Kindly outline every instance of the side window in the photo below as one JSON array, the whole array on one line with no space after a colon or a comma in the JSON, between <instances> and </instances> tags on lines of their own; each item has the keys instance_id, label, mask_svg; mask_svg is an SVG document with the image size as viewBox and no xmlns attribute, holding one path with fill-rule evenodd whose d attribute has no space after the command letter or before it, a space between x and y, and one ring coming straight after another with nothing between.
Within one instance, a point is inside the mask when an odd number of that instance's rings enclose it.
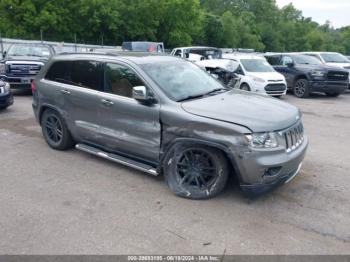
<instances>
[{"instance_id":1,"label":"side window","mask_svg":"<svg viewBox=\"0 0 350 262\"><path fill-rule=\"evenodd\" d=\"M291 57L287 56L283 56L282 60L282 64L283 66L287 66L288 64L292 64L293 63L293 59Z\"/></svg>"},{"instance_id":2,"label":"side window","mask_svg":"<svg viewBox=\"0 0 350 262\"><path fill-rule=\"evenodd\" d=\"M174 56L181 57L182 57L182 51L183 50L179 49L175 51Z\"/></svg>"},{"instance_id":3,"label":"side window","mask_svg":"<svg viewBox=\"0 0 350 262\"><path fill-rule=\"evenodd\" d=\"M93 61L86 61L83 60L79 61L74 61L72 65L71 73L70 84L95 90L102 91L103 87L103 65L101 62Z\"/></svg>"},{"instance_id":4,"label":"side window","mask_svg":"<svg viewBox=\"0 0 350 262\"><path fill-rule=\"evenodd\" d=\"M315 54L305 54L307 55L315 58L322 62L321 58L319 56Z\"/></svg>"},{"instance_id":5,"label":"side window","mask_svg":"<svg viewBox=\"0 0 350 262\"><path fill-rule=\"evenodd\" d=\"M106 82L105 91L109 93L117 95L132 98L132 88L136 86L142 86L146 85L143 82L136 74L133 70L123 65L111 63L106 63Z\"/></svg>"},{"instance_id":6,"label":"side window","mask_svg":"<svg viewBox=\"0 0 350 262\"><path fill-rule=\"evenodd\" d=\"M280 56L267 56L266 58L270 65L275 66L280 65Z\"/></svg>"},{"instance_id":7,"label":"side window","mask_svg":"<svg viewBox=\"0 0 350 262\"><path fill-rule=\"evenodd\" d=\"M45 79L57 82L64 83L70 83L69 78L69 72L71 68L72 62L66 61L60 61L53 63L49 70L48 71L45 77Z\"/></svg>"},{"instance_id":8,"label":"side window","mask_svg":"<svg viewBox=\"0 0 350 262\"><path fill-rule=\"evenodd\" d=\"M241 66L242 65L239 65L235 72L237 74L241 75L245 75L243 70Z\"/></svg>"}]
</instances>

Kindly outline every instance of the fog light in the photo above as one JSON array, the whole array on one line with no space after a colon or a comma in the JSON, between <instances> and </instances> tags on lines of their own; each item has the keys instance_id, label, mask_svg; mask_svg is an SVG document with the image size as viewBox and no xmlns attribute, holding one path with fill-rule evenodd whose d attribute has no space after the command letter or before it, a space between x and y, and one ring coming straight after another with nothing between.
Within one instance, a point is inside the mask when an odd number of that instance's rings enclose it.
<instances>
[{"instance_id":1,"label":"fog light","mask_svg":"<svg viewBox=\"0 0 350 262\"><path fill-rule=\"evenodd\" d=\"M277 176L282 168L283 167L274 167L266 169L264 174L263 177L268 176L266 177L270 177Z\"/></svg>"}]
</instances>

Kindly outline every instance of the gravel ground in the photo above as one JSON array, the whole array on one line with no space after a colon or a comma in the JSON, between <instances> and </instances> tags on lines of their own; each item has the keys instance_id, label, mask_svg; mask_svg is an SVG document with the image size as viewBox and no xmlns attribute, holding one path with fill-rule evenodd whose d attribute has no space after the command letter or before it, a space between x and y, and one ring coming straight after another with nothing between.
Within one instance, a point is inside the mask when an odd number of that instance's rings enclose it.
<instances>
[{"instance_id":1,"label":"gravel ground","mask_svg":"<svg viewBox=\"0 0 350 262\"><path fill-rule=\"evenodd\" d=\"M337 98L328 98L317 94L309 99L298 99L289 95L282 99L297 106L303 111L305 128L310 140L310 146L301 173L293 181L269 194L253 201L244 198L235 184L230 184L223 193L214 199L206 201L193 201L174 197L160 176L156 178L78 151L58 152L51 149L44 143L40 128L34 119L31 107L31 95L16 95L14 105L0 114L0 254L194 254L350 254L350 178L349 174L350 166L349 156L350 152L350 94L345 94Z\"/></svg>"}]
</instances>

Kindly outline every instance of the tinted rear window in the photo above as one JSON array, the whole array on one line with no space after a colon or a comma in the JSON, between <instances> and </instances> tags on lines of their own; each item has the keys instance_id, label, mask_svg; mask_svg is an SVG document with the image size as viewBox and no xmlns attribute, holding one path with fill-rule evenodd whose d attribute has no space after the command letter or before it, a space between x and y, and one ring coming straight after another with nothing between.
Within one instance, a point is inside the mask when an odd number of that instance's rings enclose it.
<instances>
[{"instance_id":1,"label":"tinted rear window","mask_svg":"<svg viewBox=\"0 0 350 262\"><path fill-rule=\"evenodd\" d=\"M66 61L57 61L59 62L55 62L50 68L45 78L49 80L63 83L67 83L68 80L69 82L69 72L71 68L72 62Z\"/></svg>"},{"instance_id":2,"label":"tinted rear window","mask_svg":"<svg viewBox=\"0 0 350 262\"><path fill-rule=\"evenodd\" d=\"M103 65L101 62L93 61L81 60L83 61L59 61L54 63L49 70L45 78L49 80L72 85L102 91L103 87Z\"/></svg>"},{"instance_id":3,"label":"tinted rear window","mask_svg":"<svg viewBox=\"0 0 350 262\"><path fill-rule=\"evenodd\" d=\"M270 65L279 65L280 63L280 56L267 56L266 58Z\"/></svg>"},{"instance_id":4,"label":"tinted rear window","mask_svg":"<svg viewBox=\"0 0 350 262\"><path fill-rule=\"evenodd\" d=\"M78 86L101 91L103 90L103 65L101 62L91 61L74 61L72 67L71 73L71 77L70 81L72 82L71 84Z\"/></svg>"}]
</instances>

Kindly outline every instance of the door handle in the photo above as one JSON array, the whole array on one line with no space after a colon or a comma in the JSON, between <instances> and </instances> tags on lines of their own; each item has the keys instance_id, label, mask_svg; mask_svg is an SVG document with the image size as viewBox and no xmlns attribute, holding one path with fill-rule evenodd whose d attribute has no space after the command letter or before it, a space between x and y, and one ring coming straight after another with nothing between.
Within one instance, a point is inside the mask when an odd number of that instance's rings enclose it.
<instances>
[{"instance_id":1,"label":"door handle","mask_svg":"<svg viewBox=\"0 0 350 262\"><path fill-rule=\"evenodd\" d=\"M108 106L112 106L114 103L111 101L106 99L102 99L101 101L104 105Z\"/></svg>"},{"instance_id":2,"label":"door handle","mask_svg":"<svg viewBox=\"0 0 350 262\"><path fill-rule=\"evenodd\" d=\"M66 94L67 95L71 94L71 92L67 90L60 90L62 94Z\"/></svg>"}]
</instances>

